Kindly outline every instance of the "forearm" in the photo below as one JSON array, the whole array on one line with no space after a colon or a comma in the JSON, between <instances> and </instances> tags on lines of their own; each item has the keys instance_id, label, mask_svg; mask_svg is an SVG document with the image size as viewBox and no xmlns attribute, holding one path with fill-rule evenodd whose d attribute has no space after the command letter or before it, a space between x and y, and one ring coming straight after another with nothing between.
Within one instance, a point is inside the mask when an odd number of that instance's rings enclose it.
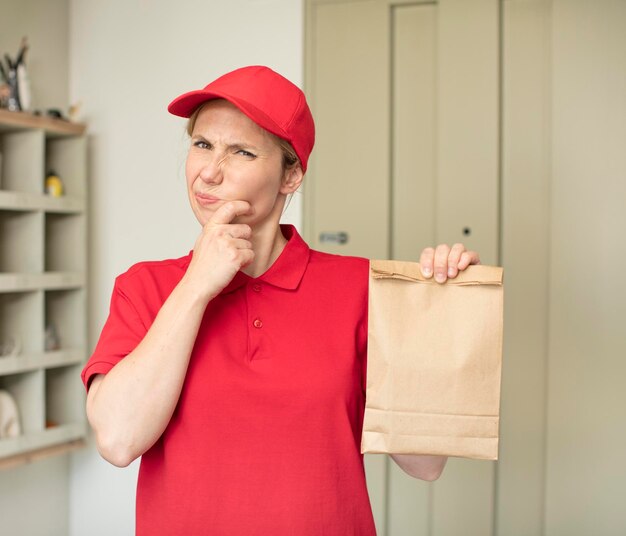
<instances>
[{"instance_id":1,"label":"forearm","mask_svg":"<svg viewBox=\"0 0 626 536\"><path fill-rule=\"evenodd\" d=\"M447 456L425 455L391 454L391 457L400 468L409 475L423 480L432 481L436 480L441 474L444 468L448 458Z\"/></svg>"},{"instance_id":2,"label":"forearm","mask_svg":"<svg viewBox=\"0 0 626 536\"><path fill-rule=\"evenodd\" d=\"M142 454L154 444L168 425L179 398L186 374L190 357L207 302L183 279L166 300L141 343L105 376L92 383L87 400L87 416L95 432L98 448L104 458L116 465L125 466Z\"/></svg>"}]
</instances>

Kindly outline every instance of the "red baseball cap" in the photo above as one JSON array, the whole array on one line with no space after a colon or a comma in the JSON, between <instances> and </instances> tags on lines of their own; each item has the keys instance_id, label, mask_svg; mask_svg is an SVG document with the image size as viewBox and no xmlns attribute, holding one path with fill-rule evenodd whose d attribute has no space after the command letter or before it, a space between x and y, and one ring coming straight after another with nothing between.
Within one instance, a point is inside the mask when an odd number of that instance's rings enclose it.
<instances>
[{"instance_id":1,"label":"red baseball cap","mask_svg":"<svg viewBox=\"0 0 626 536\"><path fill-rule=\"evenodd\" d=\"M218 78L203 88L182 94L171 102L168 107L168 112L181 117L190 117L198 106L209 100L223 98L235 105L246 115L264 129L291 143L301 162L303 171L306 171L308 158L313 148L315 137L315 128L313 118L304 94L297 86L268 67L262 66L248 66L237 69Z\"/></svg>"}]
</instances>

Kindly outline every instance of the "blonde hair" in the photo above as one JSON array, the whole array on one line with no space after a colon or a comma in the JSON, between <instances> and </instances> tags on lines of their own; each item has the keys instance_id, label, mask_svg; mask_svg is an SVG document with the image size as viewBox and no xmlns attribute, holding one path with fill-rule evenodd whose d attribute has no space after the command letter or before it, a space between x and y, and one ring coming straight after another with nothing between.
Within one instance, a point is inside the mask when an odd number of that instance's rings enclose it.
<instances>
[{"instance_id":1,"label":"blonde hair","mask_svg":"<svg viewBox=\"0 0 626 536\"><path fill-rule=\"evenodd\" d=\"M282 159L283 171L290 169L300 164L300 160L292 145L287 141L264 129L263 129L277 144L281 150L283 157ZM191 137L196 121L200 111L206 103L204 103L196 108L188 120L186 128L186 131L189 137Z\"/></svg>"}]
</instances>

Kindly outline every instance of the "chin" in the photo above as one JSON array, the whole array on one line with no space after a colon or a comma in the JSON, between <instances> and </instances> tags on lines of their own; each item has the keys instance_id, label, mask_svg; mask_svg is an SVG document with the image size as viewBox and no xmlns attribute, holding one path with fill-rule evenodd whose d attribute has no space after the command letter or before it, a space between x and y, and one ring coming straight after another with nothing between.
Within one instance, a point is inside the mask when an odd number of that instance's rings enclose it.
<instances>
[{"instance_id":1,"label":"chin","mask_svg":"<svg viewBox=\"0 0 626 536\"><path fill-rule=\"evenodd\" d=\"M201 211L197 210L193 210L194 215L201 226L204 226L209 221L212 215L213 214L206 214Z\"/></svg>"}]
</instances>

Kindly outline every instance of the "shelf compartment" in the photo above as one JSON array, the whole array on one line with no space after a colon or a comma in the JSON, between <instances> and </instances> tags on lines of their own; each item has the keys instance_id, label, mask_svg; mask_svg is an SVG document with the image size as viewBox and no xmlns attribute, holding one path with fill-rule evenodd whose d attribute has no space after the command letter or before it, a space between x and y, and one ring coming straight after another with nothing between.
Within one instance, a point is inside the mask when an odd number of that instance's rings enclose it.
<instances>
[{"instance_id":1,"label":"shelf compartment","mask_svg":"<svg viewBox=\"0 0 626 536\"><path fill-rule=\"evenodd\" d=\"M13 340L17 342L20 349L18 355L33 353L41 353L44 348L44 320L43 307L44 293L40 291L19 293L6 293L0 294L0 339L3 343Z\"/></svg>"},{"instance_id":2,"label":"shelf compartment","mask_svg":"<svg viewBox=\"0 0 626 536\"><path fill-rule=\"evenodd\" d=\"M29 131L7 132L0 131L0 153L2 153L2 170L0 174L2 178L1 189L5 190L40 194L43 193L44 179L44 157L45 135L43 130L33 130Z\"/></svg>"},{"instance_id":3,"label":"shelf compartment","mask_svg":"<svg viewBox=\"0 0 626 536\"><path fill-rule=\"evenodd\" d=\"M45 172L48 173L51 169L59 176L63 183L64 191L65 195L83 198L86 198L86 177L87 171L86 152L86 145L87 141L85 137L69 137L67 138L56 138L46 140L45 163Z\"/></svg>"},{"instance_id":4,"label":"shelf compartment","mask_svg":"<svg viewBox=\"0 0 626 536\"><path fill-rule=\"evenodd\" d=\"M85 286L85 274L78 272L50 272L48 273L31 274L13 273L0 274L0 293L16 293L37 290L57 290L77 288L81 288Z\"/></svg>"},{"instance_id":5,"label":"shelf compartment","mask_svg":"<svg viewBox=\"0 0 626 536\"><path fill-rule=\"evenodd\" d=\"M45 373L46 395L46 428L49 429L74 423L83 422L85 418L85 391L80 376L82 364L47 369Z\"/></svg>"},{"instance_id":6,"label":"shelf compartment","mask_svg":"<svg viewBox=\"0 0 626 536\"><path fill-rule=\"evenodd\" d=\"M0 272L23 272L27 273L42 272L44 264L43 251L43 230L44 222L42 213L19 212L15 211L0 210Z\"/></svg>"},{"instance_id":7,"label":"shelf compartment","mask_svg":"<svg viewBox=\"0 0 626 536\"><path fill-rule=\"evenodd\" d=\"M46 214L45 221L45 271L81 272L85 269L86 261L85 215Z\"/></svg>"},{"instance_id":8,"label":"shelf compartment","mask_svg":"<svg viewBox=\"0 0 626 536\"><path fill-rule=\"evenodd\" d=\"M0 376L0 390L5 390L9 392L14 399L18 409L22 435L43 431L45 420L44 381L44 371L38 370L17 374L4 376Z\"/></svg>"},{"instance_id":9,"label":"shelf compartment","mask_svg":"<svg viewBox=\"0 0 626 536\"><path fill-rule=\"evenodd\" d=\"M64 366L82 364L85 356L85 349L82 347L39 353L32 353L8 357L0 358L0 376L15 374L40 369L47 369Z\"/></svg>"},{"instance_id":10,"label":"shelf compartment","mask_svg":"<svg viewBox=\"0 0 626 536\"><path fill-rule=\"evenodd\" d=\"M44 326L53 325L59 340L60 346L59 350L81 347L85 345L86 333L85 310L86 310L85 293L85 289L72 289L68 290L49 290L45 291L45 321Z\"/></svg>"},{"instance_id":11,"label":"shelf compartment","mask_svg":"<svg viewBox=\"0 0 626 536\"><path fill-rule=\"evenodd\" d=\"M77 422L43 430L38 432L13 438L3 439L0 440L0 459L11 457L22 453L31 452L55 445L66 443L85 437L86 433L86 422Z\"/></svg>"},{"instance_id":12,"label":"shelf compartment","mask_svg":"<svg viewBox=\"0 0 626 536\"><path fill-rule=\"evenodd\" d=\"M0 190L0 210L19 211L42 211L58 213L84 213L86 203L84 198L70 196L54 197L41 193L37 194L31 193Z\"/></svg>"}]
</instances>

